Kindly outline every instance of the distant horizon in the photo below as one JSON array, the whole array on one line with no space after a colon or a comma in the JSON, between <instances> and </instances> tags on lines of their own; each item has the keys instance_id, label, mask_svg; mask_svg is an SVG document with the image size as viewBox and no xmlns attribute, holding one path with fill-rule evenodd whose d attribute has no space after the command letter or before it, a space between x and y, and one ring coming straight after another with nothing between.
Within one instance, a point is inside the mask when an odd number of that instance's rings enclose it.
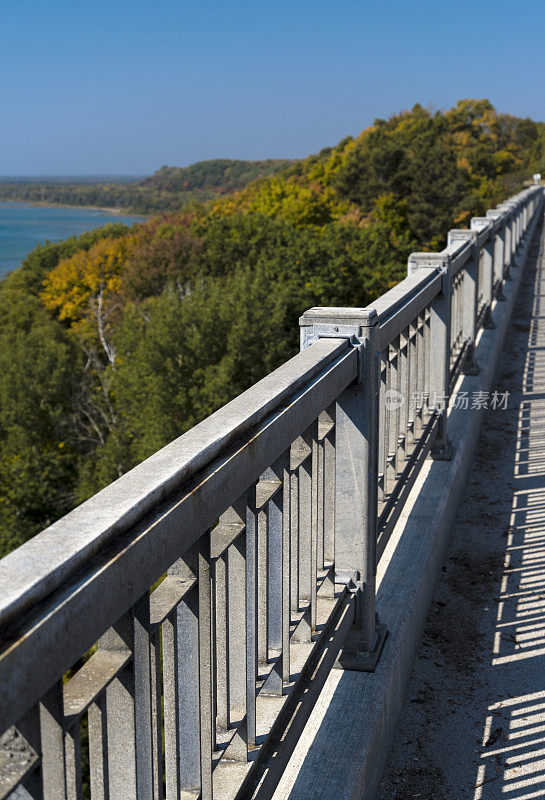
<instances>
[{"instance_id":1,"label":"distant horizon","mask_svg":"<svg viewBox=\"0 0 545 800\"><path fill-rule=\"evenodd\" d=\"M8 173L0 174L0 182L15 179L30 181L51 180L60 179L64 180L73 179L91 179L95 181L102 179L134 180L141 179L148 177L164 167L183 169L201 163L209 161L242 161L255 162L278 161L294 161L301 160L307 157L310 153L299 158L289 158L281 156L274 156L266 158L255 159L249 158L233 158L225 156L220 156L201 159L185 164L163 164L150 172L137 174L111 173L59 173L25 174Z\"/></svg>"},{"instance_id":2,"label":"distant horizon","mask_svg":"<svg viewBox=\"0 0 545 800\"><path fill-rule=\"evenodd\" d=\"M97 180L101 178L134 179L147 177L149 173L143 174L89 173L58 173L28 174L5 173L0 175L0 182L6 179L37 180L53 180L59 178L65 180L70 178L89 179Z\"/></svg>"}]
</instances>

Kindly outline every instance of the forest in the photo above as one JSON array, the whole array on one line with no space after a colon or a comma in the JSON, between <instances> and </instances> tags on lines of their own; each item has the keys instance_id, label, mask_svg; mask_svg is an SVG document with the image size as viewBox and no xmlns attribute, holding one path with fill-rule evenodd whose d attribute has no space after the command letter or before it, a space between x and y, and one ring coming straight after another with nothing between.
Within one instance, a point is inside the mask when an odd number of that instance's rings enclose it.
<instances>
[{"instance_id":1,"label":"forest","mask_svg":"<svg viewBox=\"0 0 545 800\"><path fill-rule=\"evenodd\" d=\"M299 314L313 305L365 305L404 278L409 252L443 247L449 227L461 227L520 188L525 180L545 165L545 124L498 113L487 100L463 100L450 110L433 112L417 105L305 159L286 163L240 188L253 169L233 171L229 191L213 192L215 175L194 177L200 189L213 191L211 199L160 213L135 226L111 225L61 243L40 245L0 283L0 555L7 553L264 376L297 351ZM191 178L166 168L153 176L175 197L192 190Z\"/></svg>"},{"instance_id":2,"label":"forest","mask_svg":"<svg viewBox=\"0 0 545 800\"><path fill-rule=\"evenodd\" d=\"M127 213L143 215L166 211L177 211L191 202L202 203L216 196L241 189L251 182L279 171L289 164L288 160L247 161L224 159L212 159L199 162L183 168L164 166L149 177L137 180L118 178L106 180L88 178L75 180L55 178L31 179L0 179L0 201L44 203L73 206L84 206L114 208Z\"/></svg>"}]
</instances>

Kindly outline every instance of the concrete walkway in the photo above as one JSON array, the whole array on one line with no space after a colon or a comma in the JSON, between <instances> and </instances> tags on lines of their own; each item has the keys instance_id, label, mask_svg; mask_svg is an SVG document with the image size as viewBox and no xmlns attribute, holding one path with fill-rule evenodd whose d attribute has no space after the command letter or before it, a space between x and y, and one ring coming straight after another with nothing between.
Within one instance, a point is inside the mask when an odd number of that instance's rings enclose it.
<instances>
[{"instance_id":1,"label":"concrete walkway","mask_svg":"<svg viewBox=\"0 0 545 800\"><path fill-rule=\"evenodd\" d=\"M507 410L488 410L476 455L452 537L447 560L431 607L422 644L419 648L397 737L377 796L379 800L484 800L545 798L545 233L534 239L495 387L499 393L510 391Z\"/></svg>"}]
</instances>

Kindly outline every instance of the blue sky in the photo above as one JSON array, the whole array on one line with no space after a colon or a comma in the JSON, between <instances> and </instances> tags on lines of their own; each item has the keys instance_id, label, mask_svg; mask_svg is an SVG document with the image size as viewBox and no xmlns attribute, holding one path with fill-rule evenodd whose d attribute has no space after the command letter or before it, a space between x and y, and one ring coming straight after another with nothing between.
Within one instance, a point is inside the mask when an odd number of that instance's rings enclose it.
<instances>
[{"instance_id":1,"label":"blue sky","mask_svg":"<svg viewBox=\"0 0 545 800\"><path fill-rule=\"evenodd\" d=\"M148 174L164 164L185 165L204 158L225 157L238 158L301 157L357 133L377 117L386 117L417 102L445 109L462 97L488 97L502 111L545 121L545 0L489 0L449 2L442 0L384 0L377 2L342 0L299 0L268 2L157 0L0 0L0 174Z\"/></svg>"}]
</instances>

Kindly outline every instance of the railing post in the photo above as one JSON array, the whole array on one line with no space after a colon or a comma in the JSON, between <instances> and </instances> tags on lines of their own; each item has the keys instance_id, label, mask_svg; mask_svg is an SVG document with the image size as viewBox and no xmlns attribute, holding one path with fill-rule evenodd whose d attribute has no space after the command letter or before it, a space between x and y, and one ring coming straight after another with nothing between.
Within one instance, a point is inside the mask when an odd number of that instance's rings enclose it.
<instances>
[{"instance_id":1,"label":"railing post","mask_svg":"<svg viewBox=\"0 0 545 800\"><path fill-rule=\"evenodd\" d=\"M506 280L513 259L515 238L514 233L514 211L512 203L508 201L499 205L497 208L505 214L505 234L504 257L504 263L503 276Z\"/></svg>"},{"instance_id":2,"label":"railing post","mask_svg":"<svg viewBox=\"0 0 545 800\"><path fill-rule=\"evenodd\" d=\"M510 200L510 204L513 210L512 215L512 226L513 230L512 247L512 255L511 264L513 265L515 256L517 252L520 238L520 222L519 218L520 208L515 202L511 201Z\"/></svg>"},{"instance_id":3,"label":"railing post","mask_svg":"<svg viewBox=\"0 0 545 800\"><path fill-rule=\"evenodd\" d=\"M521 232L519 245L519 249L525 240L535 213L535 202L534 204L535 196L533 191L529 191L521 207Z\"/></svg>"},{"instance_id":4,"label":"railing post","mask_svg":"<svg viewBox=\"0 0 545 800\"><path fill-rule=\"evenodd\" d=\"M475 358L475 348L477 329L478 305L478 283L480 250L478 246L477 235L475 231L459 229L448 231L448 246L452 245L458 242L472 241L472 250L471 257L463 268L464 272L463 287L463 335L466 345L466 351L462 368L463 375L477 375L480 370Z\"/></svg>"},{"instance_id":5,"label":"railing post","mask_svg":"<svg viewBox=\"0 0 545 800\"><path fill-rule=\"evenodd\" d=\"M514 247L514 256L518 252L522 238L523 230L522 221L523 207L521 204L517 204L514 211L515 230Z\"/></svg>"},{"instance_id":6,"label":"railing post","mask_svg":"<svg viewBox=\"0 0 545 800\"><path fill-rule=\"evenodd\" d=\"M502 285L504 273L505 253L505 230L506 228L505 219L501 211L495 210L488 210L486 216L494 222L494 291L498 301L502 301L505 299L503 295Z\"/></svg>"},{"instance_id":7,"label":"railing post","mask_svg":"<svg viewBox=\"0 0 545 800\"><path fill-rule=\"evenodd\" d=\"M514 209L513 213L515 234L514 232L513 246L512 263L514 265L523 242L525 229L525 217L526 201L522 202L518 202L514 204Z\"/></svg>"},{"instance_id":8,"label":"railing post","mask_svg":"<svg viewBox=\"0 0 545 800\"><path fill-rule=\"evenodd\" d=\"M447 435L448 408L450 397L451 318L452 292L452 280L450 256L443 251L442 253L414 253L409 256L407 273L411 274L415 269L435 267L442 275L442 291L430 303L430 338L431 342L429 372L430 392L429 403L430 409L435 410L439 418L438 430L430 454L434 460L450 460L452 453L452 447Z\"/></svg>"},{"instance_id":9,"label":"railing post","mask_svg":"<svg viewBox=\"0 0 545 800\"><path fill-rule=\"evenodd\" d=\"M510 258L508 266L508 270L513 265L518 246L518 209L514 201L508 200L506 205L511 208L511 218L510 222L511 236L511 247Z\"/></svg>"},{"instance_id":10,"label":"railing post","mask_svg":"<svg viewBox=\"0 0 545 800\"><path fill-rule=\"evenodd\" d=\"M528 222L531 215L531 198L527 198L523 204L521 210L521 239L524 238L528 225Z\"/></svg>"},{"instance_id":11,"label":"railing post","mask_svg":"<svg viewBox=\"0 0 545 800\"><path fill-rule=\"evenodd\" d=\"M495 327L491 314L491 308L494 295L494 259L495 227L493 219L483 217L476 217L471 219L470 228L479 234L489 227L487 238L483 244L481 249L482 265L482 292L485 309L482 322L485 329L492 329Z\"/></svg>"},{"instance_id":12,"label":"railing post","mask_svg":"<svg viewBox=\"0 0 545 800\"><path fill-rule=\"evenodd\" d=\"M534 189L532 189L527 205L528 213L527 211L526 226L527 230L532 221L536 210L536 193Z\"/></svg>"},{"instance_id":13,"label":"railing post","mask_svg":"<svg viewBox=\"0 0 545 800\"><path fill-rule=\"evenodd\" d=\"M352 628L344 644L337 666L341 668L362 671L374 671L387 634L384 626L379 625L375 609L375 591L377 524L379 356L376 343L377 315L374 309L313 308L306 312L301 319L301 350L320 337L349 338L359 352L358 378L337 398L335 424L336 442L335 539L335 561L336 583L343 584L355 595L355 616Z\"/></svg>"}]
</instances>

